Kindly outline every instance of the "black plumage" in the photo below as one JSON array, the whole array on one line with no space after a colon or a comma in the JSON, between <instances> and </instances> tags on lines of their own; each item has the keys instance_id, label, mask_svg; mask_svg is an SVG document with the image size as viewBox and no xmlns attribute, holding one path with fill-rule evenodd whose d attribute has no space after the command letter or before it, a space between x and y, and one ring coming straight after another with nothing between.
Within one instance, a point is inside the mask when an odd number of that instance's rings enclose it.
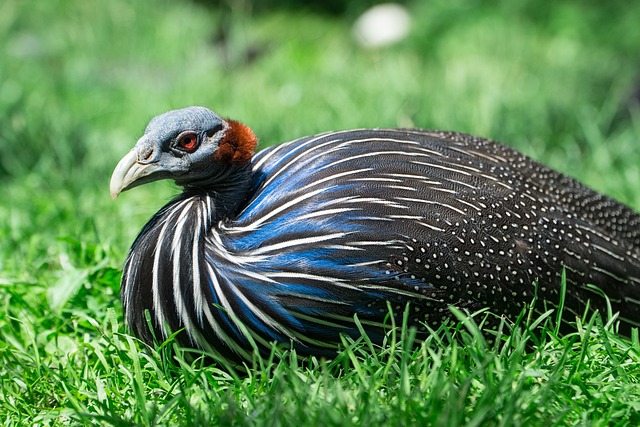
<instances>
[{"instance_id":1,"label":"black plumage","mask_svg":"<svg viewBox=\"0 0 640 427\"><path fill-rule=\"evenodd\" d=\"M353 319L356 314L374 341L382 338L389 304L397 316L410 304L410 321L426 334L424 324L436 327L451 316L450 305L473 312L485 308L513 319L535 297L553 307L559 302L561 272L567 269L566 320L583 313L588 301L592 308L605 310L605 300L594 284L606 295L619 315L621 333L640 323L640 216L626 206L499 143L465 134L416 130L350 130L307 137L263 150L251 157L256 141L250 130L236 121L223 120L206 108L192 107L155 117L133 151L120 162L111 181L112 194L155 179L172 178L185 190L152 218L132 245L124 269L122 295L127 321L137 335L149 342L153 341L143 311L149 309L156 337L167 337L167 330L186 329L178 338L185 345L206 349L233 358L249 356L251 339L266 349L272 340L295 347L301 354L332 355L340 342L340 334L359 335Z\"/></svg>"}]
</instances>

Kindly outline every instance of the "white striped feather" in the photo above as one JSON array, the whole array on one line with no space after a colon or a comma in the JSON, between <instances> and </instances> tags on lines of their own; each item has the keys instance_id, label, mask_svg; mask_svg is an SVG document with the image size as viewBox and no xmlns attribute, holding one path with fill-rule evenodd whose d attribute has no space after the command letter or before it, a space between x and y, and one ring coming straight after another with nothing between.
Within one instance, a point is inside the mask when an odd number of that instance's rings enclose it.
<instances>
[{"instance_id":1,"label":"white striped feather","mask_svg":"<svg viewBox=\"0 0 640 427\"><path fill-rule=\"evenodd\" d=\"M193 204L192 200L184 203L180 213L174 226L173 237L171 246L172 254L171 256L173 269L173 275L172 280L174 302L178 317L182 320L182 323L186 326L187 332L194 329L190 319L182 297L182 288L183 284L181 280L182 266L185 261L189 266L189 260L181 260L183 234L183 230ZM191 283L187 283L186 286L191 286Z\"/></svg>"},{"instance_id":2,"label":"white striped feather","mask_svg":"<svg viewBox=\"0 0 640 427\"><path fill-rule=\"evenodd\" d=\"M335 239L339 239L350 233L333 233L326 235L321 235L284 241L270 245L260 247L252 251L253 254L260 255L271 253L287 248L294 247L298 247L306 245L312 245L316 247L318 243L330 241Z\"/></svg>"},{"instance_id":3,"label":"white striped feather","mask_svg":"<svg viewBox=\"0 0 640 427\"><path fill-rule=\"evenodd\" d=\"M276 204L267 198L256 203L272 204L272 209L262 209L261 214L240 223L222 221L211 225L215 207L212 197L202 197L202 203L182 200L168 212L161 225L158 240L162 246L171 233L174 308L191 339L206 349L208 344L195 325L182 297L183 292L192 292L197 324L202 327L207 324L217 337L245 358L248 354L242 343L227 333L210 306L208 292L214 293L222 309L242 332L263 345L268 345L263 336L242 325L230 299L241 304L267 327L294 342L334 348L335 344L320 342L275 319L253 300L250 290L243 290L218 273L217 259L235 268L234 272L257 283L267 284L272 288L289 279L325 283L333 288L353 292L379 291L385 294L440 303L444 301L406 288L364 283L353 284L341 278L298 271L286 264L278 271L262 271L260 267L286 251L308 248L323 250L363 251L368 247L386 247L391 250L407 248L405 240L389 239L369 240L348 240L351 232L327 232L295 237L249 248L233 253L225 241L265 228L289 210L299 212L294 222L320 218L328 223L332 217L352 212L359 223L366 223L373 230L406 221L429 230L430 235L461 229L461 223L468 224L466 219L482 215L490 221L501 221L501 227L526 228L543 224L545 229L553 228L547 214L555 210L546 199L515 188L511 180L486 167L487 163L508 164L509 160L496 153L483 152L452 142L446 149L480 160L471 164L449 158L440 152L423 147L420 142L390 137L341 139L352 130L314 136L304 141L285 143L258 155L252 166L255 172L265 168L271 172L257 190L268 188L279 177L295 173L331 152L333 160L315 164L317 176L310 178L292 192L274 196L283 200ZM357 164L377 157L406 161L413 169L445 171L445 177L434 178L410 172L392 173L366 166L344 170L344 164ZM166 248L161 246L154 254L152 287L155 322L164 326L167 317L162 310L168 309L161 300L158 272ZM329 313L318 318L287 308L290 315L301 320L337 329L353 324L353 318ZM197 209L195 232L189 261L181 259L183 230L190 210ZM354 183L353 189L373 183L373 188L387 188L388 197L380 197L379 193L342 195L339 184ZM358 144L370 144L375 147L375 141L399 143L398 149L377 149L350 155L350 148ZM616 262L625 262L625 255L584 239L581 243ZM618 247L618 242L605 233L578 222L575 233L590 233ZM500 192L500 199L487 199L480 193L485 186L478 180L487 180L494 189L497 184L507 190ZM291 297L298 297L324 304L342 305L342 303L315 295L288 293ZM383 265L389 259L376 259L347 264L350 268ZM508 242L506 234L487 234L485 241L500 246ZM620 282L627 280L597 265L590 269ZM446 237L464 244L476 238L450 232ZM185 263L193 265L191 284L183 283ZM583 263L579 253L556 245L556 249ZM519 201L524 211L501 206L511 198ZM432 192L430 198L406 197L426 188ZM210 286L204 286L199 267L204 262ZM491 292L507 297L498 280ZM135 258L132 254L126 275L132 278ZM362 320L363 324L380 328L386 326L381 322ZM432 218L418 213L432 211L446 214ZM566 266L576 276L586 276L579 269ZM130 294L125 298L125 306L132 307L134 303ZM625 301L631 304L640 304L637 299L626 297ZM575 293L574 299L586 304L586 299ZM424 136L426 132L406 131L407 134ZM564 307L569 313L579 316L572 307ZM545 252L555 264L558 259L557 251L552 257ZM507 281L516 273L499 276ZM538 267L539 271L551 276L551 272ZM286 160L278 160L288 149ZM124 289L130 293L131 286L126 283ZM502 211L491 212L497 206ZM483 249L486 242L478 241ZM523 216L529 221L523 225ZM203 249L211 254L204 256ZM640 279L630 278L637 283Z\"/></svg>"},{"instance_id":4,"label":"white striped feather","mask_svg":"<svg viewBox=\"0 0 640 427\"><path fill-rule=\"evenodd\" d=\"M306 185L300 188L303 193L313 187L320 185L326 182L334 180L351 175L363 173L372 171L372 168L363 168L361 169L352 170L339 173L331 174L323 178L313 181Z\"/></svg>"},{"instance_id":5,"label":"white striped feather","mask_svg":"<svg viewBox=\"0 0 640 427\"><path fill-rule=\"evenodd\" d=\"M161 230L158 235L157 242L159 246L154 252L154 256L152 272L152 294L153 306L156 324L163 333L162 339L166 339L168 336L165 329L166 319L160 295L160 290L164 285L160 280L160 264L166 261L162 257L164 254L163 246L166 240L165 236L173 226L172 220L176 213L182 211L182 207L189 201L182 201L171 209L163 220Z\"/></svg>"}]
</instances>

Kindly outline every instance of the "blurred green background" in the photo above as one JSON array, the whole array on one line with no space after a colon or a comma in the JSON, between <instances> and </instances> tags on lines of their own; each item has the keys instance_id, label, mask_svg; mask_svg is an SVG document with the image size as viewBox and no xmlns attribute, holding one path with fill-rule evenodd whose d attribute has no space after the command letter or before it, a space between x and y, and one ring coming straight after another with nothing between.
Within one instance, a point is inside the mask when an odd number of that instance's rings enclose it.
<instances>
[{"instance_id":1,"label":"blurred green background","mask_svg":"<svg viewBox=\"0 0 640 427\"><path fill-rule=\"evenodd\" d=\"M111 307L119 317L119 273L127 249L146 220L178 190L169 182L155 183L122 195L115 203L109 198L108 183L114 165L133 145L151 117L170 109L193 105L208 106L221 115L243 121L253 128L264 146L323 131L360 127L414 127L461 131L500 140L635 207L640 209L640 127L638 111L640 64L640 3L617 0L520 1L442 0L404 2L412 19L409 35L395 45L374 49L361 48L352 35L352 24L373 1L315 3L236 0L219 1L121 0L99 1L73 0L3 0L0 4L0 327L5 372L29 365L30 350L48 358L56 355L45 347L55 337L71 351L96 330L90 319L102 319Z\"/></svg>"}]
</instances>

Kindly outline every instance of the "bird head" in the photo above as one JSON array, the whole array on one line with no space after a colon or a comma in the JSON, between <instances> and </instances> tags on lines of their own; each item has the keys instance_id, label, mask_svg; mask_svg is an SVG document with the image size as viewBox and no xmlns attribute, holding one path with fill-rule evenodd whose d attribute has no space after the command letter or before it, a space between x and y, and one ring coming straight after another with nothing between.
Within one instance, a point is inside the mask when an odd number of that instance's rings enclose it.
<instances>
[{"instance_id":1,"label":"bird head","mask_svg":"<svg viewBox=\"0 0 640 427\"><path fill-rule=\"evenodd\" d=\"M232 120L224 120L206 107L189 107L182 109L169 111L154 118L150 121L143 135L137 142L132 150L120 160L113 173L110 184L111 197L115 199L121 192L140 185L162 179L172 179L178 184L184 186L196 186L200 183L210 182L212 178L231 167L244 166L248 164L257 144L257 139L251 130L242 123Z\"/></svg>"}]
</instances>

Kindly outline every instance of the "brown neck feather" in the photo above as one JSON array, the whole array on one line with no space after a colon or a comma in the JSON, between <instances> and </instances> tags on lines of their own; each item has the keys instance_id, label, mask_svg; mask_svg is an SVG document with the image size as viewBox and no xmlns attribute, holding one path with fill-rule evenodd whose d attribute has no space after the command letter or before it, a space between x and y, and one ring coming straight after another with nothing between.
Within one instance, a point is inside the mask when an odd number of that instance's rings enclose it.
<instances>
[{"instance_id":1,"label":"brown neck feather","mask_svg":"<svg viewBox=\"0 0 640 427\"><path fill-rule=\"evenodd\" d=\"M219 143L219 147L215 154L215 160L238 165L248 164L255 150L257 143L257 138L251 129L242 123L234 120L227 120L229 127L225 135Z\"/></svg>"}]
</instances>

